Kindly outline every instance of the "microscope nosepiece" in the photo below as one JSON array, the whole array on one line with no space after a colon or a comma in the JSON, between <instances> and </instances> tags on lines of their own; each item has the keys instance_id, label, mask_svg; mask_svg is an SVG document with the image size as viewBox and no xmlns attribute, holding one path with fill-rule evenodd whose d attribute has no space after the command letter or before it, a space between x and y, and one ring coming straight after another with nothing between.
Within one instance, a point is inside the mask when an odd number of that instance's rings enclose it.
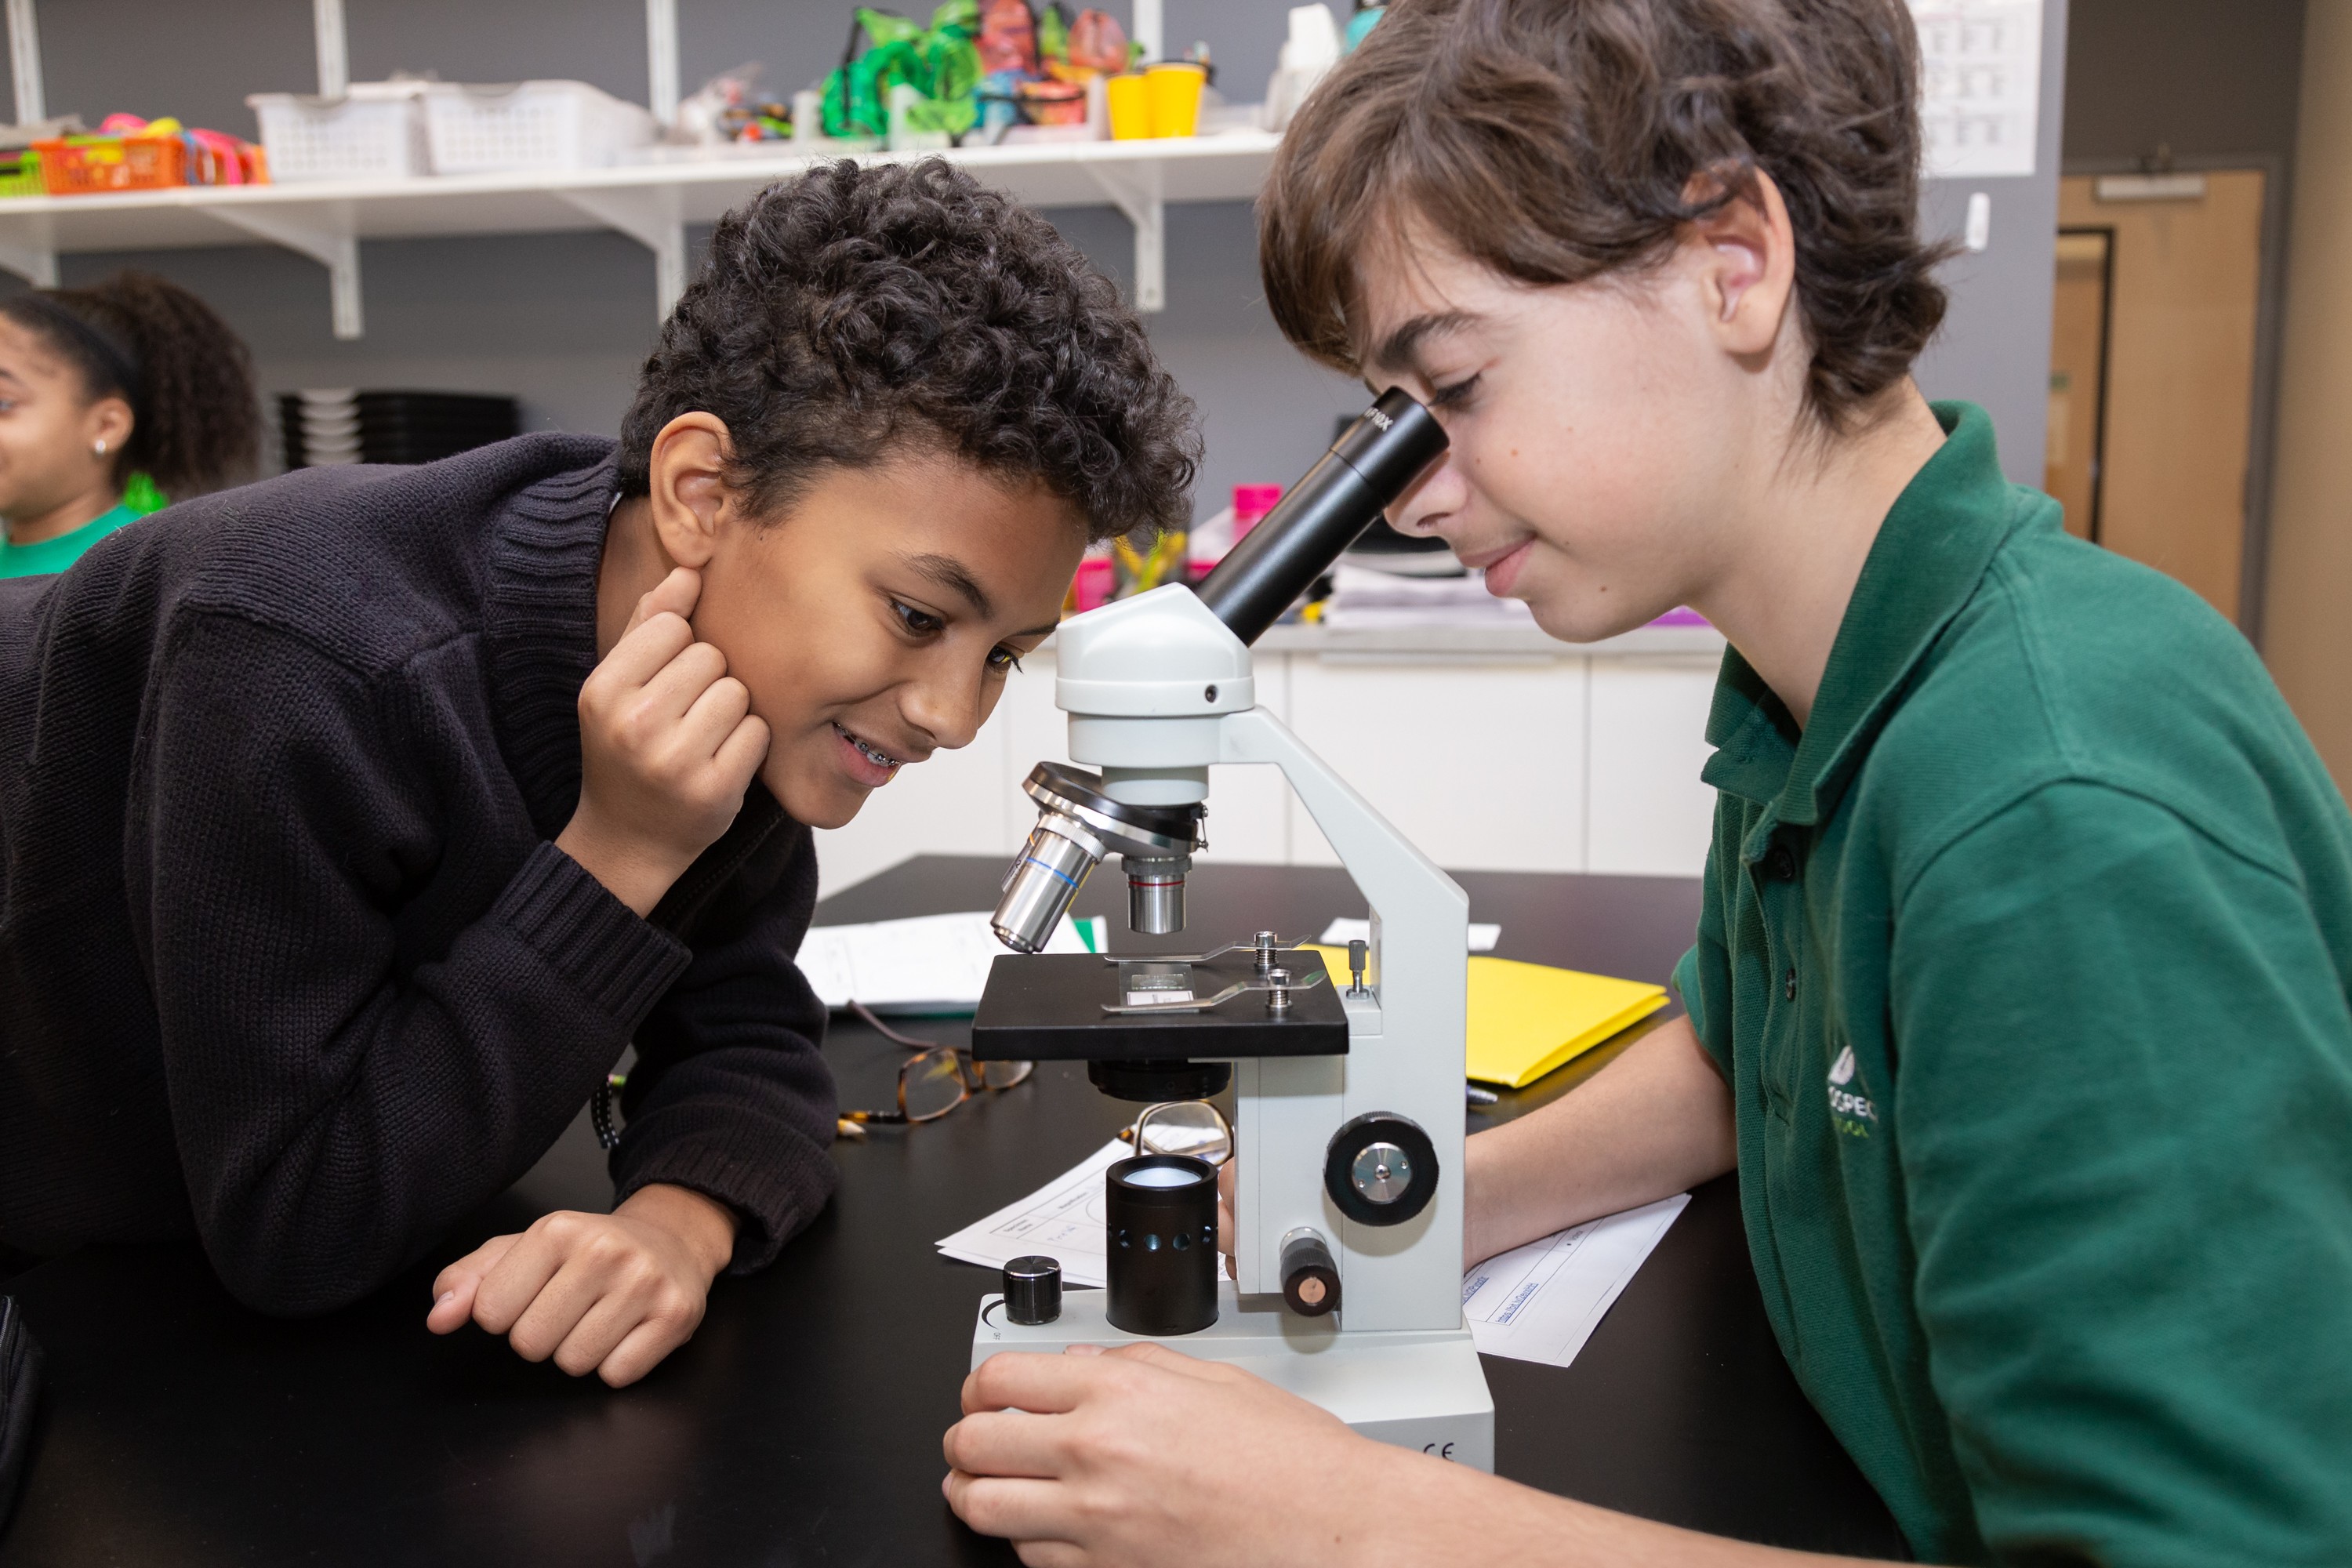
<instances>
[{"instance_id":1,"label":"microscope nosepiece","mask_svg":"<svg viewBox=\"0 0 2352 1568\"><path fill-rule=\"evenodd\" d=\"M1001 941L1018 952L1043 951L1093 867L1113 852L1126 859L1130 880L1130 920L1136 931L1163 935L1181 930L1183 878L1192 851L1201 846L1201 805L1145 805L1121 801L1107 795L1101 776L1064 763L1040 763L1024 782L1024 790L1041 806L1039 821L1009 870L992 927Z\"/></svg>"}]
</instances>

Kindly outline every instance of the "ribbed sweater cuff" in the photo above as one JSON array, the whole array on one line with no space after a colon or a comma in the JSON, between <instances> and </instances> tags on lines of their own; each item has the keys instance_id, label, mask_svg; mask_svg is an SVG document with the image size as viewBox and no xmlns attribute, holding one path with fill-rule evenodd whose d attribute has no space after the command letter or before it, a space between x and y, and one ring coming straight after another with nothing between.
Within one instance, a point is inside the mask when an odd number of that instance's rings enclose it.
<instances>
[{"instance_id":1,"label":"ribbed sweater cuff","mask_svg":"<svg viewBox=\"0 0 2352 1568\"><path fill-rule=\"evenodd\" d=\"M691 954L684 944L644 921L553 843L541 841L510 881L492 911L492 919L508 926L545 960L574 982L595 1005L633 1029L689 964Z\"/></svg>"},{"instance_id":2,"label":"ribbed sweater cuff","mask_svg":"<svg viewBox=\"0 0 2352 1568\"><path fill-rule=\"evenodd\" d=\"M739 1216L739 1229L729 1273L749 1273L772 1263L785 1243L815 1218L838 1184L838 1172L828 1152L797 1135L775 1141L754 1154L712 1127L657 1146L625 1151L627 1171L616 1183L615 1205L646 1184L663 1183L685 1187L728 1205Z\"/></svg>"}]
</instances>

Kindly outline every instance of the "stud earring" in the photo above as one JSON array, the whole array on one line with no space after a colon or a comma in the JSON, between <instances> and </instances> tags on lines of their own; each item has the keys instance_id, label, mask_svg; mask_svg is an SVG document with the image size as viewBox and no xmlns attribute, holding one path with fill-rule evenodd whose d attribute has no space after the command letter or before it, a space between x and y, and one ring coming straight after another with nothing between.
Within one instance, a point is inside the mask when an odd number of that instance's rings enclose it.
<instances>
[{"instance_id":1,"label":"stud earring","mask_svg":"<svg viewBox=\"0 0 2352 1568\"><path fill-rule=\"evenodd\" d=\"M99 456L104 456L107 450L107 442L101 437L93 444L93 454Z\"/></svg>"}]
</instances>

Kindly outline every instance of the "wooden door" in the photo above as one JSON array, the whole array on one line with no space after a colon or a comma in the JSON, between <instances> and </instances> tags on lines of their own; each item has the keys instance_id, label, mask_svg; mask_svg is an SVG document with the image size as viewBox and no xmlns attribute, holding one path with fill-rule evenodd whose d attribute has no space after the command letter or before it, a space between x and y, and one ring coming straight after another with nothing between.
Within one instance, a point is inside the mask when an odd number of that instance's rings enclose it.
<instances>
[{"instance_id":1,"label":"wooden door","mask_svg":"<svg viewBox=\"0 0 2352 1568\"><path fill-rule=\"evenodd\" d=\"M2053 351L2076 362L2053 370L2069 374L2068 462L2051 465L2050 481L2079 495L2087 473L2088 537L2179 578L2234 621L2240 614L2264 180L2258 171L2231 171L2158 181L2067 176L2061 184L2061 230L2106 237L2104 363L2097 379L2104 395L2086 469L2074 450L2081 447L2080 351L2089 250L2078 238L2073 260L2062 244ZM2128 199L2152 191L2170 192L2164 199Z\"/></svg>"},{"instance_id":2,"label":"wooden door","mask_svg":"<svg viewBox=\"0 0 2352 1568\"><path fill-rule=\"evenodd\" d=\"M2099 488L2113 231L2103 229L2062 229L2057 243L2057 265L2045 459L2045 489L2063 504L2067 531L2094 542L2099 540Z\"/></svg>"}]
</instances>

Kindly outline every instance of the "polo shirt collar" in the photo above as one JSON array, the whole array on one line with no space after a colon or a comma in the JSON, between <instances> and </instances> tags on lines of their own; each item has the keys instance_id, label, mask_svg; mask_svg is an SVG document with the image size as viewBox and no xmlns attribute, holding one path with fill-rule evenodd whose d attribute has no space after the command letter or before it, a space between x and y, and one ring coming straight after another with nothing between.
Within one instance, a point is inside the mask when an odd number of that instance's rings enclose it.
<instances>
[{"instance_id":1,"label":"polo shirt collar","mask_svg":"<svg viewBox=\"0 0 2352 1568\"><path fill-rule=\"evenodd\" d=\"M1990 418L1975 405L1954 403L1931 405L1948 437L1900 494L1873 543L1833 643L1808 724L1801 733L1787 708L1735 648L1727 648L1706 736L1717 749L1701 773L1704 783L1768 807L1742 853L1752 859L1777 824L1817 825L1834 812L1844 790L1928 648L1971 596L2014 521L2011 488L2000 469Z\"/></svg>"}]
</instances>

